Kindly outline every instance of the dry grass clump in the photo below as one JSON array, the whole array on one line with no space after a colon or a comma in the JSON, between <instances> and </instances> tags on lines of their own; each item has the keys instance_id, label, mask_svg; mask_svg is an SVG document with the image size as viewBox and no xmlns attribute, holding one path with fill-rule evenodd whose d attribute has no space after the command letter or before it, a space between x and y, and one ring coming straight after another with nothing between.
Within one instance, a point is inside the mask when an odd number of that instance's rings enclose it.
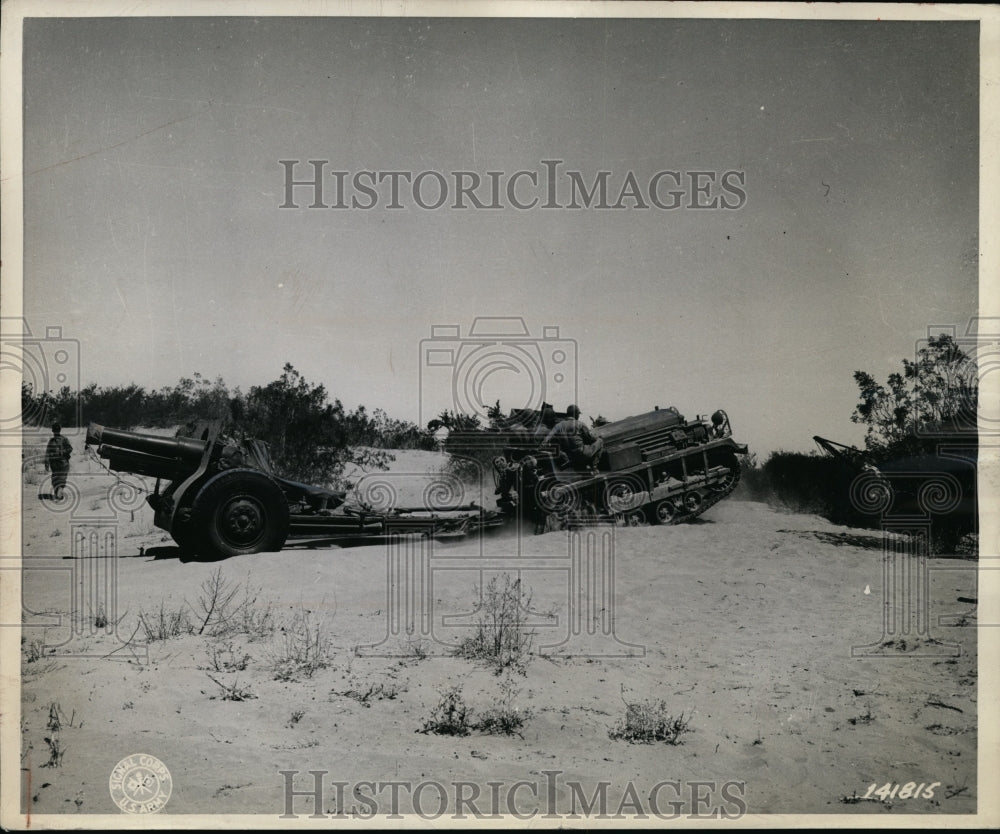
<instances>
[{"instance_id":1,"label":"dry grass clump","mask_svg":"<svg viewBox=\"0 0 1000 834\"><path fill-rule=\"evenodd\" d=\"M609 731L609 737L614 740L623 740L633 743L644 743L663 742L673 745L679 745L681 736L690 731L689 722L682 713L676 717L670 713L664 700L659 699L630 702L624 699L624 690L622 698L626 708L625 716Z\"/></svg>"},{"instance_id":2,"label":"dry grass clump","mask_svg":"<svg viewBox=\"0 0 1000 834\"><path fill-rule=\"evenodd\" d=\"M296 613L291 622L281 627L281 639L279 648L272 655L272 669L275 679L289 681L310 677L319 670L329 667L333 663L334 651L332 640L327 634L324 624L312 622L310 611Z\"/></svg>"}]
</instances>

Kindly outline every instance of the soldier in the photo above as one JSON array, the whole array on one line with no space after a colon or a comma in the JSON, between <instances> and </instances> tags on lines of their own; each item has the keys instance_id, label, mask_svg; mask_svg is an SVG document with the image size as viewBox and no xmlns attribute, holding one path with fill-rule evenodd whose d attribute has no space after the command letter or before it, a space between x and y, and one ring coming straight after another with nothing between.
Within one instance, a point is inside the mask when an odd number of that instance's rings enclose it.
<instances>
[{"instance_id":1,"label":"soldier","mask_svg":"<svg viewBox=\"0 0 1000 834\"><path fill-rule=\"evenodd\" d=\"M603 448L603 439L595 436L587 426L579 420L580 410L574 403L567 407L567 418L558 423L546 436L544 444L555 443L569 458L571 464L576 468L586 469L594 466Z\"/></svg>"},{"instance_id":2,"label":"soldier","mask_svg":"<svg viewBox=\"0 0 1000 834\"><path fill-rule=\"evenodd\" d=\"M61 434L61 425L56 422L51 426L53 437L49 439L46 449L45 468L52 473L53 497L57 500L62 498L63 489L67 481L67 477L69 472L72 449L70 442Z\"/></svg>"},{"instance_id":3,"label":"soldier","mask_svg":"<svg viewBox=\"0 0 1000 834\"><path fill-rule=\"evenodd\" d=\"M540 420L535 428L532 436L534 441L539 444L544 443L547 437L557 423L554 410L552 406L547 404L543 404Z\"/></svg>"}]
</instances>

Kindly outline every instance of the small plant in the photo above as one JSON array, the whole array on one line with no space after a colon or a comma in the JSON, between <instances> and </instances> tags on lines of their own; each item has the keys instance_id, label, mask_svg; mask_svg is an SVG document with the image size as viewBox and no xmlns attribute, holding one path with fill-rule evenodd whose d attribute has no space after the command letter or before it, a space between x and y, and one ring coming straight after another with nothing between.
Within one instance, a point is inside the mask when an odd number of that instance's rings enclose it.
<instances>
[{"instance_id":1,"label":"small plant","mask_svg":"<svg viewBox=\"0 0 1000 834\"><path fill-rule=\"evenodd\" d=\"M628 702L624 696L624 687L622 687L622 698L626 708L626 714L609 733L609 737L615 740L623 740L635 743L649 743L662 741L672 745L680 744L680 736L689 731L689 723L682 712L677 718L670 713L664 700L649 700L641 702Z\"/></svg>"},{"instance_id":2,"label":"small plant","mask_svg":"<svg viewBox=\"0 0 1000 834\"><path fill-rule=\"evenodd\" d=\"M521 710L513 705L514 700L519 691L514 688L513 681L508 678L501 685L501 698L497 706L488 709L474 725L476 730L483 733L493 735L517 735L523 738L520 731L527 719L531 717L531 710Z\"/></svg>"},{"instance_id":3,"label":"small plant","mask_svg":"<svg viewBox=\"0 0 1000 834\"><path fill-rule=\"evenodd\" d=\"M34 639L24 644L25 654L25 661L28 663L35 663L44 656L46 647L43 640Z\"/></svg>"},{"instance_id":4,"label":"small plant","mask_svg":"<svg viewBox=\"0 0 1000 834\"><path fill-rule=\"evenodd\" d=\"M138 617L147 642L161 641L192 633L193 629L187 611L183 608L172 611L167 611L162 601L159 610L151 615L140 612Z\"/></svg>"},{"instance_id":5,"label":"small plant","mask_svg":"<svg viewBox=\"0 0 1000 834\"><path fill-rule=\"evenodd\" d=\"M467 659L487 661L499 675L505 668L514 668L523 674L530 652L534 631L527 628L525 616L530 609L531 593L524 590L520 578L516 579L505 573L501 579L495 575L482 591L478 617L474 633L464 639L456 649L456 654Z\"/></svg>"},{"instance_id":6,"label":"small plant","mask_svg":"<svg viewBox=\"0 0 1000 834\"><path fill-rule=\"evenodd\" d=\"M305 715L305 710L294 710L291 715L288 722L286 723L286 727L291 728L298 724Z\"/></svg>"},{"instance_id":7,"label":"small plant","mask_svg":"<svg viewBox=\"0 0 1000 834\"><path fill-rule=\"evenodd\" d=\"M52 768L61 766L63 757L66 751L60 740L60 734L63 724L64 714L58 702L51 702L49 709L49 713L46 725L49 735L43 739L49 750L49 759L40 766ZM68 724L72 727L72 716Z\"/></svg>"},{"instance_id":8,"label":"small plant","mask_svg":"<svg viewBox=\"0 0 1000 834\"><path fill-rule=\"evenodd\" d=\"M207 579L201 583L202 594L198 599L198 605L201 611L199 618L201 622L197 632L200 636L211 623L216 628L223 626L227 621L231 613L229 609L239 590L239 584L233 586L232 582L224 578L220 567Z\"/></svg>"},{"instance_id":9,"label":"small plant","mask_svg":"<svg viewBox=\"0 0 1000 834\"><path fill-rule=\"evenodd\" d=\"M50 736L48 736L43 739L47 746L49 751L49 759L40 766L49 768L61 767L62 761L66 751L62 745L57 733L54 733Z\"/></svg>"},{"instance_id":10,"label":"small plant","mask_svg":"<svg viewBox=\"0 0 1000 834\"><path fill-rule=\"evenodd\" d=\"M427 641L422 638L415 639L409 638L402 647L402 651L405 656L418 661L428 658Z\"/></svg>"},{"instance_id":11,"label":"small plant","mask_svg":"<svg viewBox=\"0 0 1000 834\"><path fill-rule=\"evenodd\" d=\"M298 612L291 622L282 628L282 645L273 658L273 669L276 680L294 680L304 677L310 677L317 671L331 665L334 654L332 642L326 633L322 623L313 624L310 619L310 612Z\"/></svg>"},{"instance_id":12,"label":"small plant","mask_svg":"<svg viewBox=\"0 0 1000 834\"><path fill-rule=\"evenodd\" d=\"M238 682L238 678L235 678L231 684L225 684L206 672L207 677L215 683L220 688L222 700L239 701L245 701L257 698L248 685L241 686Z\"/></svg>"},{"instance_id":13,"label":"small plant","mask_svg":"<svg viewBox=\"0 0 1000 834\"><path fill-rule=\"evenodd\" d=\"M230 641L223 650L216 646L210 646L207 651L209 656L209 660L212 670L218 672L225 672L242 671L246 669L251 659L250 655L246 653L238 654L234 649L234 644Z\"/></svg>"},{"instance_id":14,"label":"small plant","mask_svg":"<svg viewBox=\"0 0 1000 834\"><path fill-rule=\"evenodd\" d=\"M371 705L370 700L395 700L399 693L399 688L393 683L380 683L368 685L365 689L352 689L341 692L333 690L331 694L355 700L368 709Z\"/></svg>"},{"instance_id":15,"label":"small plant","mask_svg":"<svg viewBox=\"0 0 1000 834\"><path fill-rule=\"evenodd\" d=\"M277 627L273 611L272 602L258 603L259 589L255 591L246 587L244 598L230 622L231 626L239 633L247 635L251 639L263 639L271 636Z\"/></svg>"},{"instance_id":16,"label":"small plant","mask_svg":"<svg viewBox=\"0 0 1000 834\"><path fill-rule=\"evenodd\" d=\"M210 631L211 636L227 636L235 634L247 635L251 640L269 638L277 628L272 602L261 601L262 588L246 584L241 586L243 591L242 597L232 610L228 611L228 604L235 603L235 596L229 599L224 616L218 616Z\"/></svg>"},{"instance_id":17,"label":"small plant","mask_svg":"<svg viewBox=\"0 0 1000 834\"><path fill-rule=\"evenodd\" d=\"M432 712L431 716L417 732L426 734L431 733L439 735L465 736L470 734L469 710L463 699L460 686L454 686L443 690L441 699Z\"/></svg>"},{"instance_id":18,"label":"small plant","mask_svg":"<svg viewBox=\"0 0 1000 834\"><path fill-rule=\"evenodd\" d=\"M103 604L99 604L96 614L94 616L94 627L97 629L104 629L108 626L109 621Z\"/></svg>"},{"instance_id":19,"label":"small plant","mask_svg":"<svg viewBox=\"0 0 1000 834\"><path fill-rule=\"evenodd\" d=\"M866 711L861 715L847 720L852 725L865 725L874 721L874 715L873 715L870 701L866 701Z\"/></svg>"}]
</instances>

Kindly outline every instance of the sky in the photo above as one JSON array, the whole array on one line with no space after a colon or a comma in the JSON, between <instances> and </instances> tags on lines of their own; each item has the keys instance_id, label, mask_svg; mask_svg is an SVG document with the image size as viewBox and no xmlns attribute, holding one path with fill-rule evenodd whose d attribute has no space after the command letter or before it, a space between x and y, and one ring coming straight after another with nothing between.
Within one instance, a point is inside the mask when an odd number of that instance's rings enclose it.
<instances>
[{"instance_id":1,"label":"sky","mask_svg":"<svg viewBox=\"0 0 1000 834\"><path fill-rule=\"evenodd\" d=\"M539 398L613 420L672 404L688 417L726 409L737 437L761 457L776 449L808 451L814 434L860 444L864 432L849 420L858 396L852 373L864 369L883 381L939 325L964 329L978 310L979 34L976 22L713 20L262 18L31 19L24 24L24 316L35 334L55 325L79 345L79 382L159 388L196 373L244 389L276 379L287 362L342 401L418 422L476 398L512 408ZM387 178L371 197L352 185L358 172L411 172L393 209ZM313 177L309 160L321 161L324 206L338 202L334 171L343 172L345 208L312 208L314 188L287 184ZM572 207L571 170L588 189L604 175L610 208ZM478 174L480 207L455 208L455 172ZM557 189L554 208L544 208L550 180ZM618 198L631 176L640 193ZM435 204L442 176L449 199ZM490 199L490 171L502 189Z\"/></svg>"}]
</instances>

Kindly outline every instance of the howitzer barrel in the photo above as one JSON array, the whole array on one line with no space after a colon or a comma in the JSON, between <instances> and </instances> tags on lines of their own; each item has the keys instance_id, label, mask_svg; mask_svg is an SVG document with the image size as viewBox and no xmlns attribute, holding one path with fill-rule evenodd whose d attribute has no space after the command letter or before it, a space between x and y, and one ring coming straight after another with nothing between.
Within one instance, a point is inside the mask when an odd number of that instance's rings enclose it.
<instances>
[{"instance_id":1,"label":"howitzer barrel","mask_svg":"<svg viewBox=\"0 0 1000 834\"><path fill-rule=\"evenodd\" d=\"M88 426L86 437L86 445L109 446L119 450L175 461L182 461L195 467L200 463L208 442L192 438L166 437L108 428L93 423Z\"/></svg>"}]
</instances>

